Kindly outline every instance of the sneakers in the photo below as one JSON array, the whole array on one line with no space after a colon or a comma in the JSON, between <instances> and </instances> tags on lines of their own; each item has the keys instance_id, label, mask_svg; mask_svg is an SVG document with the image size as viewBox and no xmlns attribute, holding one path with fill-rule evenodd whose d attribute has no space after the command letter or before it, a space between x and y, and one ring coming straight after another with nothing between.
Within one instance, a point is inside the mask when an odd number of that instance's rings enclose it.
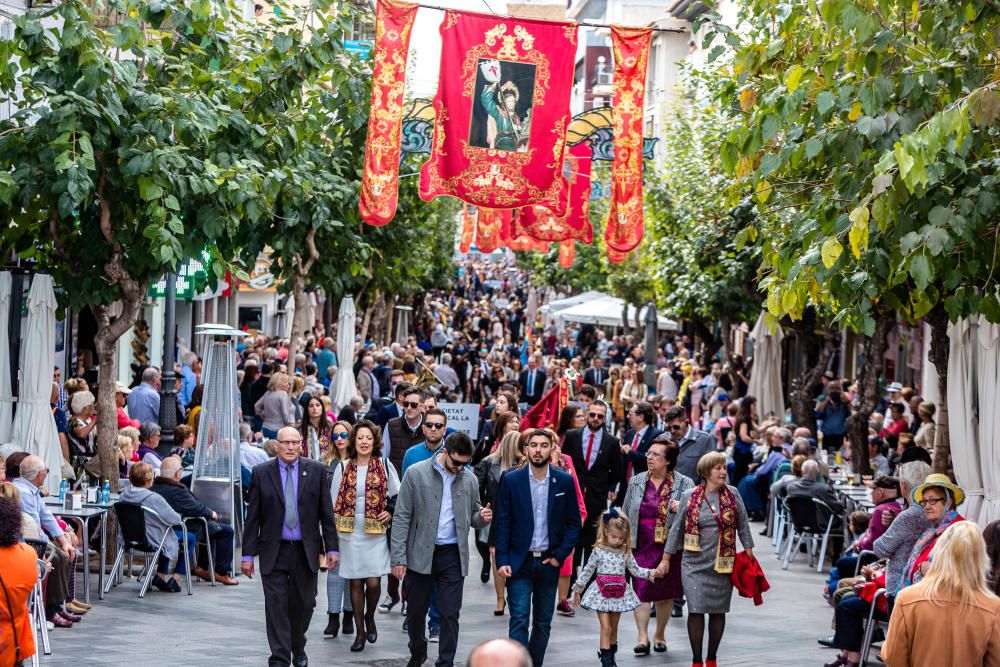
<instances>
[{"instance_id":1,"label":"sneakers","mask_svg":"<svg viewBox=\"0 0 1000 667\"><path fill-rule=\"evenodd\" d=\"M395 598L387 597L378 607L378 613L390 613L395 606L399 603L399 599Z\"/></svg>"},{"instance_id":2,"label":"sneakers","mask_svg":"<svg viewBox=\"0 0 1000 667\"><path fill-rule=\"evenodd\" d=\"M562 616L569 617L575 617L575 611L573 607L569 604L568 600L563 600L558 603L556 610L558 614Z\"/></svg>"},{"instance_id":3,"label":"sneakers","mask_svg":"<svg viewBox=\"0 0 1000 667\"><path fill-rule=\"evenodd\" d=\"M440 640L440 627L433 627L429 629L428 636L428 641L434 643L438 643Z\"/></svg>"}]
</instances>

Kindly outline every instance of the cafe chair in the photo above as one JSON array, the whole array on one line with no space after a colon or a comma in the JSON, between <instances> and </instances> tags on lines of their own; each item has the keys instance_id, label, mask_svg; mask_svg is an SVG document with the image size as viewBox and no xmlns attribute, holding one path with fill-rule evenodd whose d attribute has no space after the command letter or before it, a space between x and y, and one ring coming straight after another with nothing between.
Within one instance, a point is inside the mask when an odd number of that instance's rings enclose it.
<instances>
[{"instance_id":1,"label":"cafe chair","mask_svg":"<svg viewBox=\"0 0 1000 667\"><path fill-rule=\"evenodd\" d=\"M155 574L159 556L169 533L166 530L156 546L148 541L146 535L146 515L154 516L166 523L156 511L144 506L131 503L117 502L112 506L119 525L120 541L112 569L112 573L105 585L104 594L108 592L118 577L123 560L127 551L130 570L133 552L141 552L145 558L144 576L141 571L139 576L142 580L139 598L143 598L148 589ZM183 542L181 548L186 567L186 580L188 596L192 594L191 581L191 565L189 561L187 534L186 528L182 532ZM178 528L184 528L182 523Z\"/></svg>"},{"instance_id":2,"label":"cafe chair","mask_svg":"<svg viewBox=\"0 0 1000 667\"><path fill-rule=\"evenodd\" d=\"M819 556L819 563L817 567L817 572L822 572L825 561L828 551L829 543L836 515L832 508L827 504L819 499L813 498L812 501L815 505L815 511L817 515L817 524L822 528L825 520L821 542Z\"/></svg>"}]
</instances>

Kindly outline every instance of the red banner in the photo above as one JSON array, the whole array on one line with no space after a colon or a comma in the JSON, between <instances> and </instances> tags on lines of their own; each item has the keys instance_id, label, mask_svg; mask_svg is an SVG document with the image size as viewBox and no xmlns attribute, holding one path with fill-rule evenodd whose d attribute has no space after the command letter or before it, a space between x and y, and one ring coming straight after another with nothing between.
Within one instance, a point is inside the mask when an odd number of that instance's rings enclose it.
<instances>
[{"instance_id":1,"label":"red banner","mask_svg":"<svg viewBox=\"0 0 1000 667\"><path fill-rule=\"evenodd\" d=\"M652 28L627 28L611 26L614 63L612 107L614 153L611 199L605 237L609 257L614 263L624 259L624 255L640 244L643 236L642 183L643 159L643 118L645 82Z\"/></svg>"},{"instance_id":2,"label":"red banner","mask_svg":"<svg viewBox=\"0 0 1000 667\"><path fill-rule=\"evenodd\" d=\"M535 405L523 415L520 421L520 426L522 431L534 428L556 428L562 411L568 403L568 384L566 378L561 378L556 386L551 387Z\"/></svg>"},{"instance_id":3,"label":"red banner","mask_svg":"<svg viewBox=\"0 0 1000 667\"><path fill-rule=\"evenodd\" d=\"M525 209L516 209L510 217L509 224L506 224L503 229L503 245L514 251L534 251L543 253L548 252L549 242L535 238L529 234L523 232L517 222L522 216Z\"/></svg>"},{"instance_id":4,"label":"red banner","mask_svg":"<svg viewBox=\"0 0 1000 667\"><path fill-rule=\"evenodd\" d=\"M503 245L503 227L510 224L511 213L510 209L491 209L479 208L477 213L476 230L476 245L478 250L483 253L490 253Z\"/></svg>"},{"instance_id":5,"label":"red banner","mask_svg":"<svg viewBox=\"0 0 1000 667\"><path fill-rule=\"evenodd\" d=\"M460 239L459 252L463 254L469 252L474 238L476 225L473 217L470 212L470 207L467 205L463 205L463 225Z\"/></svg>"},{"instance_id":6,"label":"red banner","mask_svg":"<svg viewBox=\"0 0 1000 667\"><path fill-rule=\"evenodd\" d=\"M378 0L377 7L372 82L372 94L359 207L362 219L368 224L379 226L387 224L395 215L397 204L404 88L410 36L418 5L390 0Z\"/></svg>"},{"instance_id":7,"label":"red banner","mask_svg":"<svg viewBox=\"0 0 1000 667\"><path fill-rule=\"evenodd\" d=\"M530 20L446 11L441 27L442 47L438 92L434 101L436 120L432 154L421 170L420 195L426 202L445 194L478 206L495 209L542 205L558 215L566 215L568 182L562 174L567 129L571 120L569 108L577 41L577 26L569 23Z\"/></svg>"},{"instance_id":8,"label":"red banner","mask_svg":"<svg viewBox=\"0 0 1000 667\"><path fill-rule=\"evenodd\" d=\"M569 239L577 239L589 244L593 241L593 228L589 219L589 207L591 188L591 148L589 143L584 142L568 148L564 161L564 174L569 180L569 203L567 215L559 217L542 207L525 207L518 217L518 225L521 232L540 240L559 242Z\"/></svg>"},{"instance_id":9,"label":"red banner","mask_svg":"<svg viewBox=\"0 0 1000 667\"><path fill-rule=\"evenodd\" d=\"M564 240L559 245L559 262L561 267L565 269L571 268L575 259L575 240Z\"/></svg>"}]
</instances>

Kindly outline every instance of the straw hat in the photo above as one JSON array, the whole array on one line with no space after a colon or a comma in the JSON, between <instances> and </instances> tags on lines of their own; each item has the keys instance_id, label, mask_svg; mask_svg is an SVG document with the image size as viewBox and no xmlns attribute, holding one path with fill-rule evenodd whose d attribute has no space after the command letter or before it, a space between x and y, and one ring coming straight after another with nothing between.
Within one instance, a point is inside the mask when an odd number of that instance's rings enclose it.
<instances>
[{"instance_id":1,"label":"straw hat","mask_svg":"<svg viewBox=\"0 0 1000 667\"><path fill-rule=\"evenodd\" d=\"M956 507L962 504L965 499L965 493L963 489L953 483L947 475L939 473L933 473L928 475L924 482L912 491L912 498L915 503L919 504L923 497L924 492L929 488L934 487L939 487L948 490L954 499Z\"/></svg>"},{"instance_id":2,"label":"straw hat","mask_svg":"<svg viewBox=\"0 0 1000 667\"><path fill-rule=\"evenodd\" d=\"M127 387L127 386L120 382L116 382L116 393L120 393L126 395L131 394L131 389Z\"/></svg>"}]
</instances>

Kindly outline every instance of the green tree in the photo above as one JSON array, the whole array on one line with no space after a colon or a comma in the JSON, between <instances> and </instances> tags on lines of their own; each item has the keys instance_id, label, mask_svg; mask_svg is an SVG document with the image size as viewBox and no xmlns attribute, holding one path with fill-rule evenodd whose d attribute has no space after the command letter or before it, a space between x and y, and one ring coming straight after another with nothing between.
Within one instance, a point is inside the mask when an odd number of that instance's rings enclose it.
<instances>
[{"instance_id":1,"label":"green tree","mask_svg":"<svg viewBox=\"0 0 1000 667\"><path fill-rule=\"evenodd\" d=\"M160 0L146 4L115 0L98 15L82 0L65 0L50 8L17 17L14 38L0 41L0 98L13 101L19 111L0 125L0 212L4 253L32 259L65 289L60 298L75 309L90 307L99 323L95 341L99 363L98 440L103 476L116 481L114 383L116 378L115 341L132 326L148 285L182 260L237 234L242 222L255 222L260 216L249 204L256 201L262 176L252 160L231 149L222 130L232 123L233 112L198 81L227 85L208 51L228 48L228 9L199 0L189 7Z\"/></svg>"},{"instance_id":2,"label":"green tree","mask_svg":"<svg viewBox=\"0 0 1000 667\"><path fill-rule=\"evenodd\" d=\"M732 75L720 98L738 110L732 131L720 149L724 166L737 177L739 188L753 187L760 220L740 237L761 247L768 310L776 317L799 317L810 303L837 312L838 322L867 334L865 359L880 361L897 314L912 322L924 317L931 323L940 396L947 396L947 320L979 312L1000 322L996 264L998 201L996 194L997 117L1000 110L995 71L1000 14L992 2L914 3L901 0L825 0L807 3L750 0L742 4L739 32L710 14L706 45L723 39L732 51ZM859 467L868 471L865 443L868 417L878 401L878 361L862 368L860 405L850 425ZM934 467L948 468L947 412L941 409Z\"/></svg>"}]
</instances>

